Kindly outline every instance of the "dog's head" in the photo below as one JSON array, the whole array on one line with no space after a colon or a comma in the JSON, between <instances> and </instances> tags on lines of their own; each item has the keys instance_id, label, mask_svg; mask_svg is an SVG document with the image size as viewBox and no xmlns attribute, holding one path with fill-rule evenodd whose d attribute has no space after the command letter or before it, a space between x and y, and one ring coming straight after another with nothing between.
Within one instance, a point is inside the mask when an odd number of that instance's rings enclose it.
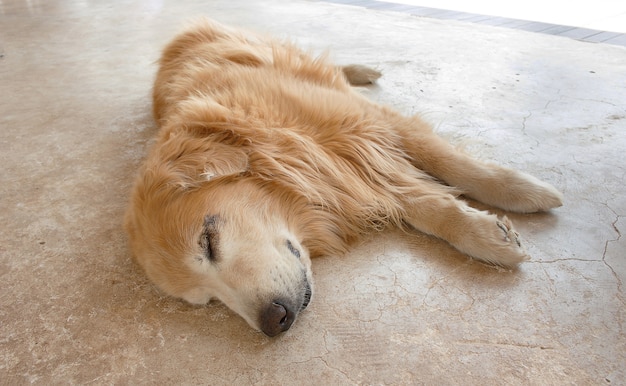
<instances>
[{"instance_id":1,"label":"dog's head","mask_svg":"<svg viewBox=\"0 0 626 386\"><path fill-rule=\"evenodd\" d=\"M238 148L178 134L165 134L150 155L136 183L129 209L126 216L126 225L134 255L151 280L167 293L196 304L204 304L212 298L217 298L242 317L254 328L272 337L288 329L298 315L309 303L312 292L311 263L308 251L302 245L289 208L284 205L285 199L274 187L265 185L246 173L248 160L245 152Z\"/></svg>"}]
</instances>

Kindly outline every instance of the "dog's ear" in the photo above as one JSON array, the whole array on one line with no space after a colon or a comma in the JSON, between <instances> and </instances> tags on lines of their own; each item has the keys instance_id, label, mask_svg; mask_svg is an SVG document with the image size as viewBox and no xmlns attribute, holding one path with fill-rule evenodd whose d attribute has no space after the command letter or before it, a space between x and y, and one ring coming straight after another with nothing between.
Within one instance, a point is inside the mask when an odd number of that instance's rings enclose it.
<instances>
[{"instance_id":1,"label":"dog's ear","mask_svg":"<svg viewBox=\"0 0 626 386\"><path fill-rule=\"evenodd\" d=\"M220 141L216 141L213 135L198 135L187 130L179 130L177 131L170 131L163 136L161 145L156 147L158 154L154 154L150 162L155 168L165 172L162 176L168 179L168 184L174 184L184 189L196 187L205 182L221 177L242 174L248 170L248 156L244 149Z\"/></svg>"},{"instance_id":2,"label":"dog's ear","mask_svg":"<svg viewBox=\"0 0 626 386\"><path fill-rule=\"evenodd\" d=\"M168 120L162 121L161 133L149 161L153 161L152 168L164 177L169 185L174 184L183 188L192 188L215 178L240 174L248 170L248 155L245 149L248 142L239 132L246 127L246 122L237 121L230 110L210 99L199 96L190 96L178 104L175 113L171 114Z\"/></svg>"}]
</instances>

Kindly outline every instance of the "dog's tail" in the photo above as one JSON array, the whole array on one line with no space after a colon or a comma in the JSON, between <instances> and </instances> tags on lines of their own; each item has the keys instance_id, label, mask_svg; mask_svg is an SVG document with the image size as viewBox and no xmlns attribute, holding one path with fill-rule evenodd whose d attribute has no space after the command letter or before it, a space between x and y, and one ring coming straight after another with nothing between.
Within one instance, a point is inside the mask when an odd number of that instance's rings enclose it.
<instances>
[{"instance_id":1,"label":"dog's tail","mask_svg":"<svg viewBox=\"0 0 626 386\"><path fill-rule=\"evenodd\" d=\"M349 83L354 86L361 86L376 83L374 82L382 76L381 72L363 65L348 65L346 66L342 66L341 68Z\"/></svg>"}]
</instances>

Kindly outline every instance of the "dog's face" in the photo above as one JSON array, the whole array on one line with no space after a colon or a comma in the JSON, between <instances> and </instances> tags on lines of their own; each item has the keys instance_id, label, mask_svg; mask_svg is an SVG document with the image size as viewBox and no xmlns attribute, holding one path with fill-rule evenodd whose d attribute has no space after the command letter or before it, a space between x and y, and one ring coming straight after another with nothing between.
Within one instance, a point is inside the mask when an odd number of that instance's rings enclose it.
<instances>
[{"instance_id":1,"label":"dog's face","mask_svg":"<svg viewBox=\"0 0 626 386\"><path fill-rule=\"evenodd\" d=\"M135 257L152 281L168 294L182 298L194 304L204 304L212 298L217 298L242 317L254 328L272 337L288 329L300 311L308 305L312 292L311 263L308 252L301 244L288 222L289 217L272 197L269 190L244 178L213 176L194 189L181 189L174 177L178 174L160 165L150 169L150 164L139 179L126 219L126 225Z\"/></svg>"}]
</instances>

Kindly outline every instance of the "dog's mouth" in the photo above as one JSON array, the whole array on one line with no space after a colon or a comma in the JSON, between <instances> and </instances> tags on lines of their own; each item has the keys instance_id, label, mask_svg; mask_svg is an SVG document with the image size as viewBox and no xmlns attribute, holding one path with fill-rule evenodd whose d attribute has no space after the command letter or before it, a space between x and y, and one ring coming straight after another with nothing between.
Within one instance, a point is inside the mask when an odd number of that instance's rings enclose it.
<instances>
[{"instance_id":1,"label":"dog's mouth","mask_svg":"<svg viewBox=\"0 0 626 386\"><path fill-rule=\"evenodd\" d=\"M304 299L299 311L300 312L307 308L310 302L312 295L312 289L310 284L307 279L305 283L306 287L305 290Z\"/></svg>"}]
</instances>

